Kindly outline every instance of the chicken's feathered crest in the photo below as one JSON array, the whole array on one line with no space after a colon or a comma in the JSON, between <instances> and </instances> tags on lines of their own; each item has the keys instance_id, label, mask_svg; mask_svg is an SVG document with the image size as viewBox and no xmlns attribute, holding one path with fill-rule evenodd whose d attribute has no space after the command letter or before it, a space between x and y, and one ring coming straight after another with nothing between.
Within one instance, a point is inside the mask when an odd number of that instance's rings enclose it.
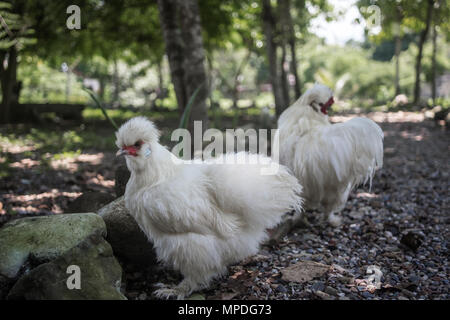
<instances>
[{"instance_id":1,"label":"chicken's feathered crest","mask_svg":"<svg viewBox=\"0 0 450 320\"><path fill-rule=\"evenodd\" d=\"M151 143L158 142L160 136L159 132L153 123L145 117L141 116L130 119L122 125L116 133L116 145L120 148L124 145L133 145L137 140L141 139L147 143Z\"/></svg>"}]
</instances>

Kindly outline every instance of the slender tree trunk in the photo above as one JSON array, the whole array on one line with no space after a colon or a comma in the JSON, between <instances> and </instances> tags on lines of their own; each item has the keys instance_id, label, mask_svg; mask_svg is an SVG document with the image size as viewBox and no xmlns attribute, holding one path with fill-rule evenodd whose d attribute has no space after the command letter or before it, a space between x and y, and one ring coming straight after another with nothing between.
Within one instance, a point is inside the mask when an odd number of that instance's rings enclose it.
<instances>
[{"instance_id":1,"label":"slender tree trunk","mask_svg":"<svg viewBox=\"0 0 450 320\"><path fill-rule=\"evenodd\" d=\"M177 8L178 0L158 0L158 4L162 29L165 42L166 52L168 59L172 82L174 86L179 112L182 114L187 103L187 95L184 81L185 81L183 58L183 40L181 37L181 31L178 25L178 12Z\"/></svg>"},{"instance_id":2,"label":"slender tree trunk","mask_svg":"<svg viewBox=\"0 0 450 320\"><path fill-rule=\"evenodd\" d=\"M294 91L295 89L295 98L294 100L298 99L301 95L301 82L300 77L298 73L298 69L296 49L296 40L294 26L292 19L291 12L291 0L278 0L281 6L283 25L284 23L284 34L287 38L287 42L290 50L291 60L290 68L295 80Z\"/></svg>"},{"instance_id":3,"label":"slender tree trunk","mask_svg":"<svg viewBox=\"0 0 450 320\"><path fill-rule=\"evenodd\" d=\"M162 99L165 97L164 78L162 67L162 60L157 62L157 67L158 85L158 89L159 91L157 95L157 98Z\"/></svg>"},{"instance_id":4,"label":"slender tree trunk","mask_svg":"<svg viewBox=\"0 0 450 320\"><path fill-rule=\"evenodd\" d=\"M248 51L248 52L245 57L241 61L237 68L234 76L233 91L233 108L237 109L237 103L239 99L239 92L238 88L240 83L239 81L239 77L247 64L249 60L251 55L251 51Z\"/></svg>"},{"instance_id":5,"label":"slender tree trunk","mask_svg":"<svg viewBox=\"0 0 450 320\"><path fill-rule=\"evenodd\" d=\"M422 67L423 47L427 37L432 19L433 8L434 2L433 0L428 0L427 12L426 17L426 24L425 29L421 32L418 46L419 49L416 60L416 75L414 93L414 103L419 102L420 98L421 89L420 88L420 78Z\"/></svg>"},{"instance_id":6,"label":"slender tree trunk","mask_svg":"<svg viewBox=\"0 0 450 320\"><path fill-rule=\"evenodd\" d=\"M280 27L279 34L281 51L280 64L280 81L282 97L283 101L282 100L283 106L287 107L290 103L289 89L289 85L287 77L288 76L285 67L287 59L287 49L286 51L289 35L289 29L287 20L290 15L288 11L288 4L286 0L277 0L278 19L278 23Z\"/></svg>"},{"instance_id":7,"label":"slender tree trunk","mask_svg":"<svg viewBox=\"0 0 450 320\"><path fill-rule=\"evenodd\" d=\"M433 106L437 105L436 104L437 92L436 78L437 76L437 65L436 61L437 49L437 42L438 34L437 25L439 24L440 20L440 14L441 0L437 0L437 6L434 7L434 12L433 21L434 19L433 27L432 42L433 40L432 63L432 77L431 88L432 92Z\"/></svg>"},{"instance_id":8,"label":"slender tree trunk","mask_svg":"<svg viewBox=\"0 0 450 320\"><path fill-rule=\"evenodd\" d=\"M112 104L116 106L119 106L120 104L119 100L120 92L120 83L119 77L118 64L116 59L114 59L113 66L114 66L113 81L114 90L113 93L113 99Z\"/></svg>"},{"instance_id":9,"label":"slender tree trunk","mask_svg":"<svg viewBox=\"0 0 450 320\"><path fill-rule=\"evenodd\" d=\"M396 18L397 20L395 26L394 24L395 31L394 29L395 37L395 79L394 83L395 87L395 96L399 95L400 93L400 57L402 45L402 32L401 27L403 18L403 14L402 9L398 6L397 5L396 12Z\"/></svg>"},{"instance_id":10,"label":"slender tree trunk","mask_svg":"<svg viewBox=\"0 0 450 320\"><path fill-rule=\"evenodd\" d=\"M17 80L17 49L13 46L7 50L7 54L4 52L1 56L0 76L1 80L2 96L2 101L0 111L0 123L8 123L12 120L11 109L12 106L18 103L19 95L19 91ZM3 61L8 55L7 64L6 70L3 65Z\"/></svg>"},{"instance_id":11,"label":"slender tree trunk","mask_svg":"<svg viewBox=\"0 0 450 320\"><path fill-rule=\"evenodd\" d=\"M285 68L286 60L286 45L284 42L281 47L282 55L281 53L280 66L280 81L283 100L283 105L285 109L290 103L289 89L289 85Z\"/></svg>"},{"instance_id":12,"label":"slender tree trunk","mask_svg":"<svg viewBox=\"0 0 450 320\"><path fill-rule=\"evenodd\" d=\"M68 69L66 73L66 91L65 89L66 103L68 104L70 100L71 90L71 82L72 74L71 69Z\"/></svg>"},{"instance_id":13,"label":"slender tree trunk","mask_svg":"<svg viewBox=\"0 0 450 320\"><path fill-rule=\"evenodd\" d=\"M294 100L298 99L301 95L301 80L300 76L298 72L298 68L297 57L296 52L295 37L292 37L290 40L291 60L291 70L293 74L295 81L295 87L294 85L295 93L295 98Z\"/></svg>"},{"instance_id":14,"label":"slender tree trunk","mask_svg":"<svg viewBox=\"0 0 450 320\"><path fill-rule=\"evenodd\" d=\"M400 77L400 61L401 45L402 41L399 35L396 35L395 38L395 86L395 96L399 95L400 93L400 85L399 81Z\"/></svg>"},{"instance_id":15,"label":"slender tree trunk","mask_svg":"<svg viewBox=\"0 0 450 320\"><path fill-rule=\"evenodd\" d=\"M105 87L106 83L105 82L105 78L102 76L100 76L99 79L99 97L100 97L102 101L104 101L105 95Z\"/></svg>"},{"instance_id":16,"label":"slender tree trunk","mask_svg":"<svg viewBox=\"0 0 450 320\"><path fill-rule=\"evenodd\" d=\"M208 96L208 87L207 78L205 70L205 53L203 44L202 31L199 9L197 0L179 0L180 14L180 25L184 42L184 80L187 97L191 97L198 88L200 88L196 97L193 103L190 116L189 127L190 132L193 133L194 125L194 121L202 121L202 128L204 132L208 126L207 102Z\"/></svg>"},{"instance_id":17,"label":"slender tree trunk","mask_svg":"<svg viewBox=\"0 0 450 320\"><path fill-rule=\"evenodd\" d=\"M435 23L433 26L433 32L432 39L433 43L432 58L432 74L431 89L432 93L433 105L436 105L437 91L436 85L437 69L436 63L437 45L437 29Z\"/></svg>"},{"instance_id":18,"label":"slender tree trunk","mask_svg":"<svg viewBox=\"0 0 450 320\"><path fill-rule=\"evenodd\" d=\"M283 100L281 91L281 87L278 74L277 67L277 47L275 42L275 38L276 22L273 14L271 5L270 0L263 0L262 7L262 13L263 29L265 37L266 43L266 50L268 61L269 66L270 80L274 97L276 114L278 116L281 114L285 107L283 104Z\"/></svg>"}]
</instances>

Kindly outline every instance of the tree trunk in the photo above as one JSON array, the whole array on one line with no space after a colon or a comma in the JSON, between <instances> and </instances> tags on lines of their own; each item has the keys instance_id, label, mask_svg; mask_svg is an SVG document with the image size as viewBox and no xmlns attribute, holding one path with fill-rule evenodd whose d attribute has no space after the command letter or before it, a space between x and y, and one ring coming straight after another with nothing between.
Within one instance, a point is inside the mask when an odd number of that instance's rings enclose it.
<instances>
[{"instance_id":1,"label":"tree trunk","mask_svg":"<svg viewBox=\"0 0 450 320\"><path fill-rule=\"evenodd\" d=\"M183 40L181 37L181 31L177 23L178 19L178 12L177 8L178 0L158 0L159 14L165 42L165 48L168 59L172 82L174 86L179 112L182 114L187 103L187 96L185 84L185 80L183 60Z\"/></svg>"},{"instance_id":2,"label":"tree trunk","mask_svg":"<svg viewBox=\"0 0 450 320\"><path fill-rule=\"evenodd\" d=\"M432 40L433 44L432 55L432 73L431 88L432 94L433 106L436 105L437 92L436 83L437 71L436 61L437 47L437 29L436 22L433 26L433 31Z\"/></svg>"},{"instance_id":3,"label":"tree trunk","mask_svg":"<svg viewBox=\"0 0 450 320\"><path fill-rule=\"evenodd\" d=\"M396 35L395 38L395 86L395 96L399 95L400 93L400 86L399 82L400 76L400 61L401 45L402 41L399 35Z\"/></svg>"},{"instance_id":4,"label":"tree trunk","mask_svg":"<svg viewBox=\"0 0 450 320\"><path fill-rule=\"evenodd\" d=\"M194 101L191 109L189 125L188 128L192 135L195 121L202 121L202 130L205 131L208 126L207 101L208 95L208 87L207 78L205 70L205 55L203 43L202 32L199 9L197 0L179 0L180 14L180 20L181 34L184 41L184 80L186 91L186 97L190 98L198 88L199 91Z\"/></svg>"},{"instance_id":5,"label":"tree trunk","mask_svg":"<svg viewBox=\"0 0 450 320\"><path fill-rule=\"evenodd\" d=\"M294 91L295 89L295 98L294 100L298 99L301 95L301 81L298 73L298 69L296 49L296 40L294 26L292 19L291 12L291 4L290 0L278 0L281 6L282 12L282 18L284 25L284 34L287 38L287 42L290 48L291 62L290 68L295 80Z\"/></svg>"},{"instance_id":6,"label":"tree trunk","mask_svg":"<svg viewBox=\"0 0 450 320\"><path fill-rule=\"evenodd\" d=\"M0 123L8 123L12 120L11 113L11 107L18 103L20 89L19 84L17 81L17 49L13 46L7 50L7 55L4 51L0 57L1 59L0 73L2 93L2 101L0 111ZM8 66L5 70L3 63L6 56L8 56L7 62Z\"/></svg>"},{"instance_id":7,"label":"tree trunk","mask_svg":"<svg viewBox=\"0 0 450 320\"><path fill-rule=\"evenodd\" d=\"M271 5L270 0L263 0L262 7L262 13L263 29L265 37L266 43L266 50L268 61L269 66L270 80L274 97L275 103L275 107L276 115L279 116L284 109L283 100L281 91L281 87L277 70L277 47L275 42L275 38L276 22L273 14Z\"/></svg>"},{"instance_id":8,"label":"tree trunk","mask_svg":"<svg viewBox=\"0 0 450 320\"><path fill-rule=\"evenodd\" d=\"M236 70L234 77L233 88L232 87L233 93L233 108L237 109L238 108L237 104L239 99L239 88L238 88L240 83L239 81L239 77L247 64L249 60L251 55L251 51L248 51L248 52L245 57L241 61Z\"/></svg>"},{"instance_id":9,"label":"tree trunk","mask_svg":"<svg viewBox=\"0 0 450 320\"><path fill-rule=\"evenodd\" d=\"M427 37L432 19L433 8L434 2L433 0L428 0L428 3L426 17L426 24L425 29L421 32L418 46L419 49L416 60L416 68L415 66L416 75L414 93L414 103L418 103L420 99L420 92L421 94L420 85L420 78L422 67L423 47Z\"/></svg>"},{"instance_id":10,"label":"tree trunk","mask_svg":"<svg viewBox=\"0 0 450 320\"><path fill-rule=\"evenodd\" d=\"M281 47L282 52L280 62L280 82L283 100L282 103L285 109L290 103L289 88L289 86L286 70L285 71L286 55L286 46L284 42Z\"/></svg>"},{"instance_id":11,"label":"tree trunk","mask_svg":"<svg viewBox=\"0 0 450 320\"><path fill-rule=\"evenodd\" d=\"M99 97L100 97L103 102L105 97L105 93L106 79L103 77L105 76L100 76L99 79Z\"/></svg>"},{"instance_id":12,"label":"tree trunk","mask_svg":"<svg viewBox=\"0 0 450 320\"><path fill-rule=\"evenodd\" d=\"M120 106L120 100L119 102L120 96L120 84L118 66L116 58L115 60L114 58L113 67L114 65L113 82L114 89L113 94L113 98L112 105L116 106Z\"/></svg>"},{"instance_id":13,"label":"tree trunk","mask_svg":"<svg viewBox=\"0 0 450 320\"><path fill-rule=\"evenodd\" d=\"M301 95L301 81L300 77L298 73L298 68L296 52L295 39L295 37L292 37L289 43L291 51L291 70L293 74L295 81L295 87L294 85L295 93L295 98L294 100L298 99Z\"/></svg>"},{"instance_id":14,"label":"tree trunk","mask_svg":"<svg viewBox=\"0 0 450 320\"><path fill-rule=\"evenodd\" d=\"M401 27L403 18L403 14L402 10L398 5L396 8L396 18L397 20L395 26L394 24L395 31L394 29L395 37L395 78L394 82L395 88L395 96L399 95L400 93L400 58L402 43L402 36Z\"/></svg>"},{"instance_id":15,"label":"tree trunk","mask_svg":"<svg viewBox=\"0 0 450 320\"><path fill-rule=\"evenodd\" d=\"M157 62L157 70L158 82L158 86L157 99L164 99L166 96L166 91L164 87L164 77L162 63L164 62L161 60Z\"/></svg>"}]
</instances>

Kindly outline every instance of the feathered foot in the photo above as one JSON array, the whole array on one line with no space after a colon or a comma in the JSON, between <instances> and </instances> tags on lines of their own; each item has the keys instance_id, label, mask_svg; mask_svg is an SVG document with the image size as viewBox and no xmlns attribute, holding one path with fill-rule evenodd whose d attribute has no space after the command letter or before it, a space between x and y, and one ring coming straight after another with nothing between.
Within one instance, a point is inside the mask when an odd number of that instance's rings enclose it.
<instances>
[{"instance_id":1,"label":"feathered foot","mask_svg":"<svg viewBox=\"0 0 450 320\"><path fill-rule=\"evenodd\" d=\"M156 298L161 299L168 299L172 297L176 297L177 300L183 300L185 297L190 295L195 289L195 287L193 287L189 281L183 280L180 284L174 287L160 283L158 283L154 286L159 287L161 288L159 289L154 291L154 294Z\"/></svg>"},{"instance_id":2,"label":"feathered foot","mask_svg":"<svg viewBox=\"0 0 450 320\"><path fill-rule=\"evenodd\" d=\"M155 297L159 299L165 299L167 300L172 297L176 297L178 301L179 300L183 300L185 296L185 292L180 290L176 287L172 288L167 288L159 289L155 291L154 292Z\"/></svg>"},{"instance_id":3,"label":"feathered foot","mask_svg":"<svg viewBox=\"0 0 450 320\"><path fill-rule=\"evenodd\" d=\"M311 229L312 227L311 223L308 220L305 212L302 212L300 217L296 225L298 227L302 228L306 228Z\"/></svg>"},{"instance_id":4,"label":"feathered foot","mask_svg":"<svg viewBox=\"0 0 450 320\"><path fill-rule=\"evenodd\" d=\"M336 228L342 225L342 217L340 217L339 213L329 212L331 213L323 212L320 216L317 226L318 227L322 229L324 229L328 227L329 226Z\"/></svg>"},{"instance_id":5,"label":"feathered foot","mask_svg":"<svg viewBox=\"0 0 450 320\"><path fill-rule=\"evenodd\" d=\"M331 213L329 214L328 215L328 222L331 226L336 228L342 225L342 219L339 215L338 213Z\"/></svg>"}]
</instances>

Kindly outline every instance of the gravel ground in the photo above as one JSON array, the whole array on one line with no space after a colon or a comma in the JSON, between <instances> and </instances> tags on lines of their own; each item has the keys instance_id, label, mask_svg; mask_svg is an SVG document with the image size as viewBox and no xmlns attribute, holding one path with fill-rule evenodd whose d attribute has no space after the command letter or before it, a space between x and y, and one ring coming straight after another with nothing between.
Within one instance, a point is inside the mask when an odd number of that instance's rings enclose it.
<instances>
[{"instance_id":1,"label":"gravel ground","mask_svg":"<svg viewBox=\"0 0 450 320\"><path fill-rule=\"evenodd\" d=\"M393 113L375 113L368 115L380 124L385 134L385 149L384 167L375 176L371 190L366 186L353 191L343 212L343 225L337 229L330 227L321 228L317 227L296 229L274 246L263 246L257 256L230 267L227 276L213 282L210 289L197 293L193 298L202 299L449 299L449 268L448 264L449 214L449 132L419 114L397 112ZM99 191L113 192L114 157L112 153L92 153L91 158L76 159L77 170L54 170L43 175L33 163L25 162L27 154L17 146L2 146L4 154L16 161L12 178L3 179L0 188L0 204L0 225L11 219L26 216L64 212L68 201L87 191ZM148 271L140 266L124 265L123 288L128 299L152 299L152 284L156 282L177 283L182 279L179 274L159 268ZM314 261L328 266L325 272L313 279L301 282L290 281L283 277L283 270L304 261ZM376 266L376 275L381 275L380 281L371 280L371 266ZM318 215L308 211L308 219L314 224ZM334 116L333 121L348 120L347 116ZM10 207L20 214L11 215L6 212Z\"/></svg>"},{"instance_id":2,"label":"gravel ground","mask_svg":"<svg viewBox=\"0 0 450 320\"><path fill-rule=\"evenodd\" d=\"M388 299L405 300L428 299L449 299L449 268L448 264L449 214L449 173L449 133L431 121L424 121L422 116L403 113L369 115L380 124L385 134L385 152L384 167L375 176L371 190L366 186L353 191L343 212L343 225L338 228L327 227L323 228L296 229L274 246L263 246L259 254L237 265L230 266L228 275L214 282L210 289L194 294L193 299L338 299L342 300L365 299ZM129 299L152 299L152 283L159 281L175 284L181 278L176 273L159 270L144 270L129 265L124 275L124 288ZM329 266L327 272L311 280L298 283L284 279L282 270L303 261L314 261ZM319 214L308 211L308 219L314 224ZM370 278L374 268L381 277L378 281ZM334 121L342 121L344 117L334 117Z\"/></svg>"}]
</instances>

